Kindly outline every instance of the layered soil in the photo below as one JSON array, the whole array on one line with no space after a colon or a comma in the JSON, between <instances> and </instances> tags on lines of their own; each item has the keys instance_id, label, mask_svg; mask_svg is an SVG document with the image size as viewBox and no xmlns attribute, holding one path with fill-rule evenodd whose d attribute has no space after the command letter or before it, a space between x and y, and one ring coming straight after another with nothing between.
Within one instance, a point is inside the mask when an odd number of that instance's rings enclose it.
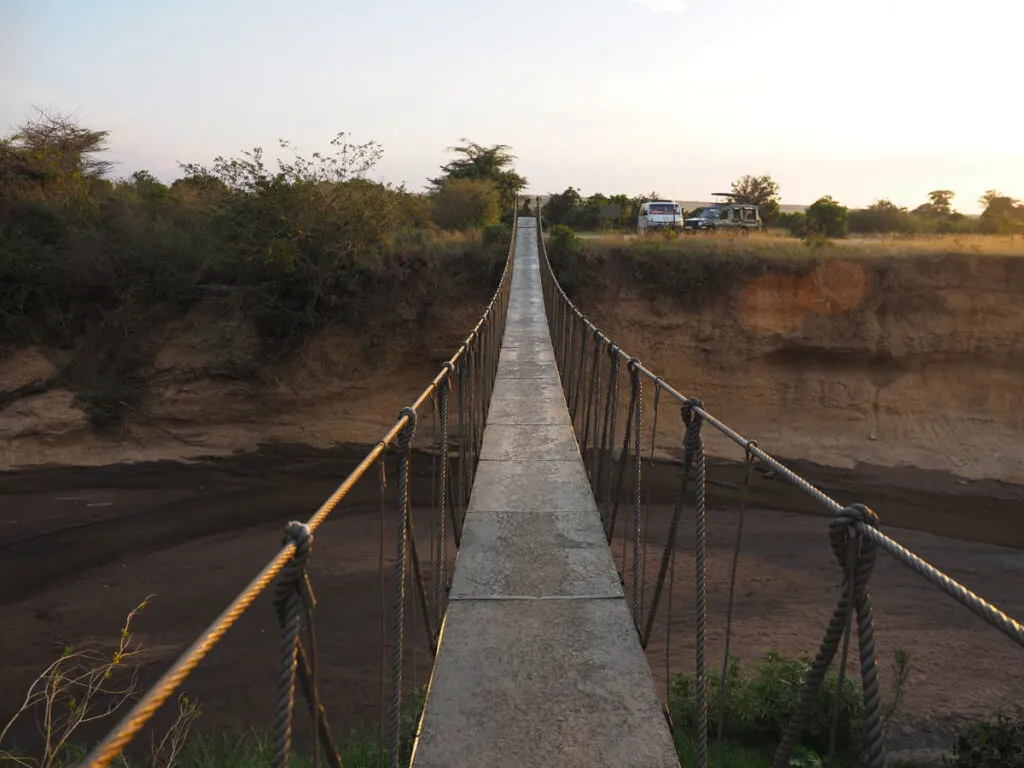
<instances>
[{"instance_id":1,"label":"layered soil","mask_svg":"<svg viewBox=\"0 0 1024 768\"><path fill-rule=\"evenodd\" d=\"M700 397L711 412L776 455L839 467L910 467L951 473L965 479L1024 484L1024 258L976 255L847 258L844 249L809 266L783 262L743 263L738 277L716 294L674 296L638 279L634 266L609 258L597 267L593 282L578 298L583 309L616 343L686 395ZM711 451L725 449L709 437Z\"/></svg>"}]
</instances>

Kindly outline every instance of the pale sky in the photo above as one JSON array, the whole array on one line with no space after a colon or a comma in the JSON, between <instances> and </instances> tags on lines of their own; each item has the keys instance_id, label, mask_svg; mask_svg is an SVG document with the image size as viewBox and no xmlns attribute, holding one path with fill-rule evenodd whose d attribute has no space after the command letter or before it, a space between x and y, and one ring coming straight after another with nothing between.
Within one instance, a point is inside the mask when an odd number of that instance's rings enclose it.
<instances>
[{"instance_id":1,"label":"pale sky","mask_svg":"<svg viewBox=\"0 0 1024 768\"><path fill-rule=\"evenodd\" d=\"M960 211L978 212L976 199L989 188L1024 199L1024 100L1024 2L1020 0L628 0L403 0L0 0L0 131L9 132L37 105L72 113L89 128L108 129L118 176L143 168L168 181L180 175L175 161L206 163L259 145L274 157L278 138L287 138L305 154L324 149L339 130L355 141L377 140L386 151L374 177L420 190L460 138L511 145L532 192L544 194L575 186L585 193L658 193L678 200L705 200L745 173L770 173L780 184L784 203L807 204L826 193L853 207L884 197L913 208L934 188L953 189Z\"/></svg>"}]
</instances>

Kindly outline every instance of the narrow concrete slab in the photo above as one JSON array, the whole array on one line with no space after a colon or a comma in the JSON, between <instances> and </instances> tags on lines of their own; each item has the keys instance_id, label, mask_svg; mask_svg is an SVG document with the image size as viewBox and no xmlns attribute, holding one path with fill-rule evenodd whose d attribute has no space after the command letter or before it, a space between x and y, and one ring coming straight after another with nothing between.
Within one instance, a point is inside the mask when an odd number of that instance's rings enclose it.
<instances>
[{"instance_id":1,"label":"narrow concrete slab","mask_svg":"<svg viewBox=\"0 0 1024 768\"><path fill-rule=\"evenodd\" d=\"M597 768L668 768L679 763L626 602L571 425L556 367L542 303L535 219L520 219L510 305L494 387L447 612L412 764L414 768L524 768L558 766Z\"/></svg>"},{"instance_id":2,"label":"narrow concrete slab","mask_svg":"<svg viewBox=\"0 0 1024 768\"><path fill-rule=\"evenodd\" d=\"M554 359L545 362L509 360L500 359L497 371L497 378L531 378L551 380L558 384L557 371L552 363Z\"/></svg>"},{"instance_id":3,"label":"narrow concrete slab","mask_svg":"<svg viewBox=\"0 0 1024 768\"><path fill-rule=\"evenodd\" d=\"M553 348L550 343L536 343L532 344L514 345L508 344L502 348L499 359L499 365L504 362L530 362L540 364L552 363L552 368L555 360Z\"/></svg>"},{"instance_id":4,"label":"narrow concrete slab","mask_svg":"<svg viewBox=\"0 0 1024 768\"><path fill-rule=\"evenodd\" d=\"M476 478L469 505L467 520L476 513L496 511L527 512L559 510L572 511L583 510L598 515L598 509L590 489L589 482L581 461L573 459L566 461L532 461L514 460L482 462L478 466Z\"/></svg>"},{"instance_id":5,"label":"narrow concrete slab","mask_svg":"<svg viewBox=\"0 0 1024 768\"><path fill-rule=\"evenodd\" d=\"M496 382L487 419L488 425L497 424L524 425L564 425L571 428L569 417L560 385L553 381L540 379L522 379L502 378Z\"/></svg>"},{"instance_id":6,"label":"narrow concrete slab","mask_svg":"<svg viewBox=\"0 0 1024 768\"><path fill-rule=\"evenodd\" d=\"M481 461L505 460L544 461L571 460L580 458L578 444L571 430L567 431L564 424L534 425L520 425L496 423L488 423L485 428L480 456Z\"/></svg>"},{"instance_id":7,"label":"narrow concrete slab","mask_svg":"<svg viewBox=\"0 0 1024 768\"><path fill-rule=\"evenodd\" d=\"M679 763L623 598L546 600L456 600L449 605L441 646L432 677L423 722L413 760L415 768L471 768L505 766L519 768L594 768L601 766L620 768L676 768Z\"/></svg>"},{"instance_id":8,"label":"narrow concrete slab","mask_svg":"<svg viewBox=\"0 0 1024 768\"><path fill-rule=\"evenodd\" d=\"M510 342L520 344L524 343L533 344L542 343L548 339L548 331L545 325L538 323L533 327L521 327L508 333L508 338Z\"/></svg>"},{"instance_id":9,"label":"narrow concrete slab","mask_svg":"<svg viewBox=\"0 0 1024 768\"><path fill-rule=\"evenodd\" d=\"M450 599L512 599L522 597L564 597L571 596L604 598L623 597L622 589L603 530L597 517L590 511L561 511L557 512L503 512L477 513L468 518L463 534L459 565L452 584Z\"/></svg>"}]
</instances>

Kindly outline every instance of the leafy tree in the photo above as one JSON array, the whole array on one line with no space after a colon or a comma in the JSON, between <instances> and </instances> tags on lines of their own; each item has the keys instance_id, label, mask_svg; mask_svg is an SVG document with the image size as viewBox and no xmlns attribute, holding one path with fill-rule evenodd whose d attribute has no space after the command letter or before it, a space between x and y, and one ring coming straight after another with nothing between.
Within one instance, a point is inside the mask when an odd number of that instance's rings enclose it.
<instances>
[{"instance_id":1,"label":"leafy tree","mask_svg":"<svg viewBox=\"0 0 1024 768\"><path fill-rule=\"evenodd\" d=\"M571 226L575 210L582 205L583 200L578 190L570 186L564 192L551 195L542 208L544 223L549 226L564 225Z\"/></svg>"},{"instance_id":2,"label":"leafy tree","mask_svg":"<svg viewBox=\"0 0 1024 768\"><path fill-rule=\"evenodd\" d=\"M1001 194L994 190L989 190L978 201L985 207L979 221L979 230L987 234L1013 234L1024 233L1024 207L1018 200Z\"/></svg>"},{"instance_id":3,"label":"leafy tree","mask_svg":"<svg viewBox=\"0 0 1024 768\"><path fill-rule=\"evenodd\" d=\"M435 194L433 201L433 218L436 224L445 229L466 229L486 226L497 222L500 215L500 205L498 192L493 181L487 179L451 178L444 182Z\"/></svg>"},{"instance_id":4,"label":"leafy tree","mask_svg":"<svg viewBox=\"0 0 1024 768\"><path fill-rule=\"evenodd\" d=\"M805 214L807 227L810 232L830 238L843 238L847 236L848 230L848 209L836 201L831 196L827 195L820 198L807 209Z\"/></svg>"},{"instance_id":5,"label":"leafy tree","mask_svg":"<svg viewBox=\"0 0 1024 768\"><path fill-rule=\"evenodd\" d=\"M849 211L849 228L851 232L866 233L896 233L907 234L916 231L917 227L915 220L905 207L898 206L887 199L883 199L863 209Z\"/></svg>"},{"instance_id":6,"label":"leafy tree","mask_svg":"<svg viewBox=\"0 0 1024 768\"><path fill-rule=\"evenodd\" d=\"M741 203L758 205L761 218L768 225L775 223L780 215L779 194L779 185L768 175L756 176L746 175L733 183L731 191L737 196L736 201Z\"/></svg>"},{"instance_id":7,"label":"leafy tree","mask_svg":"<svg viewBox=\"0 0 1024 768\"><path fill-rule=\"evenodd\" d=\"M950 190L935 190L928 193L929 201L915 208L911 213L924 223L918 229L928 229L940 233L950 233L971 228L964 216L952 209L952 200L955 194Z\"/></svg>"},{"instance_id":8,"label":"leafy tree","mask_svg":"<svg viewBox=\"0 0 1024 768\"><path fill-rule=\"evenodd\" d=\"M952 190L935 190L928 194L930 205L935 214L941 216L950 216L953 212L951 202L955 194Z\"/></svg>"},{"instance_id":9,"label":"leafy tree","mask_svg":"<svg viewBox=\"0 0 1024 768\"><path fill-rule=\"evenodd\" d=\"M442 175L428 180L432 190L437 191L450 179L491 180L499 193L500 203L503 208L510 208L517 193L526 187L527 180L516 172L512 166L516 158L511 152L509 145L499 144L487 147L463 138L461 145L448 149L458 157L441 167Z\"/></svg>"}]
</instances>

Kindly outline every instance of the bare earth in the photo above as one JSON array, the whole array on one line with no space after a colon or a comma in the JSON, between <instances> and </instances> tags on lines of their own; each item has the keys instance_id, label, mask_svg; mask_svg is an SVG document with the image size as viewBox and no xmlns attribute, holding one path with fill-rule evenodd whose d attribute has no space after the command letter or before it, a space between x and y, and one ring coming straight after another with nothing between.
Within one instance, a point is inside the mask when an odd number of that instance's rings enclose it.
<instances>
[{"instance_id":1,"label":"bare earth","mask_svg":"<svg viewBox=\"0 0 1024 768\"><path fill-rule=\"evenodd\" d=\"M143 465L132 471L121 468L41 471L6 476L0 502L3 624L0 631L5 683L0 689L0 716L10 712L27 684L66 644L110 644L125 613L146 595L156 596L137 622L138 638L147 649L143 683L148 683L178 655L276 551L283 523L314 508L352 464L354 452L295 450L201 466ZM913 666L902 722L893 737L896 747L946 741L948 718L1010 705L1024 697L1024 669L1019 648L896 563L882 557L872 581L883 686L894 648L909 649ZM373 482L366 481L320 530L314 545L312 576L319 602L317 617L322 697L335 729L373 729L379 721L380 674L379 495ZM750 663L771 647L790 653L814 653L837 595L839 572L828 545L826 518L759 509L748 513L738 577L732 649ZM204 728L232 731L270 728L276 688L278 634L270 598L263 596L189 681L185 689L202 703ZM985 544L970 544L917 531L888 528L889 533L1012 614L1024 616L1024 552ZM712 487L709 576L710 664L720 664L728 577L737 516L734 503L715 499ZM672 605L670 669L689 672L693 664L693 592L692 515L687 511L679 544ZM664 678L667 602L660 614L648 656L660 688ZM653 578L669 509L653 507L647 575ZM429 670L429 654L421 631L416 644L415 679L422 685ZM428 494L429 459L417 461L420 494ZM432 528L429 509L419 508L417 529L424 538ZM385 568L390 575L394 534L385 530ZM389 605L392 583L389 575L384 586ZM655 484L655 500L667 494Z\"/></svg>"}]
</instances>

